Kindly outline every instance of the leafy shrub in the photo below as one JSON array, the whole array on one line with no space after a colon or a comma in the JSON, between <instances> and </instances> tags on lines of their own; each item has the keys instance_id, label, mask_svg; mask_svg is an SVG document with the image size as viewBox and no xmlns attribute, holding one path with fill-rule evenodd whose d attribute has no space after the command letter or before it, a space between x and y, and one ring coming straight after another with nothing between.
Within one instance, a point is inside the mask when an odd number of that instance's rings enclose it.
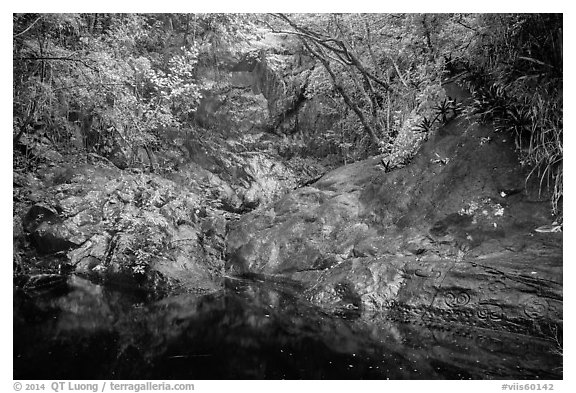
<instances>
[{"instance_id":1,"label":"leafy shrub","mask_svg":"<svg viewBox=\"0 0 576 393\"><path fill-rule=\"evenodd\" d=\"M551 192L552 209L554 214L561 213L563 165L562 62L562 14L495 14L478 17L479 33L471 45L468 68L473 72L467 77L474 94L474 108L481 121L493 123L497 131L508 131L514 135L522 164L531 168L527 180L534 176L538 177L540 189L548 188Z\"/></svg>"},{"instance_id":2,"label":"leafy shrub","mask_svg":"<svg viewBox=\"0 0 576 393\"><path fill-rule=\"evenodd\" d=\"M112 262L118 263L121 269L125 269L135 274L144 274L153 261L165 254L168 245L167 236L162 229L167 225L164 221L148 215L148 217L127 219L124 224L123 230L117 237Z\"/></svg>"},{"instance_id":3,"label":"leafy shrub","mask_svg":"<svg viewBox=\"0 0 576 393\"><path fill-rule=\"evenodd\" d=\"M389 148L389 155L387 160L392 167L405 164L414 156L431 131L437 128L439 124L438 120L443 114L447 115L448 108L454 108L449 103L445 90L438 84L431 84L425 88L422 92L417 95L417 106L405 120L400 129L397 136Z\"/></svg>"}]
</instances>

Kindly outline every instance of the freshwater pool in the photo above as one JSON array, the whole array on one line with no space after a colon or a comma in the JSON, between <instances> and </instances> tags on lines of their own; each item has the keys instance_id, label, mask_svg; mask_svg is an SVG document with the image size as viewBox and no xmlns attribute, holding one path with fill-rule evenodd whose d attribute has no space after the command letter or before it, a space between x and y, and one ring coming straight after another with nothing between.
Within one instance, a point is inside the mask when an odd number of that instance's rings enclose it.
<instances>
[{"instance_id":1,"label":"freshwater pool","mask_svg":"<svg viewBox=\"0 0 576 393\"><path fill-rule=\"evenodd\" d=\"M478 328L434 328L424 323L404 322L389 315L367 315L356 312L332 315L298 298L299 286L251 280L224 279L222 291L207 295L183 294L159 299L133 289L111 288L71 275L41 293L14 289L14 379L261 379L562 379L562 358L553 342L538 338Z\"/></svg>"}]
</instances>

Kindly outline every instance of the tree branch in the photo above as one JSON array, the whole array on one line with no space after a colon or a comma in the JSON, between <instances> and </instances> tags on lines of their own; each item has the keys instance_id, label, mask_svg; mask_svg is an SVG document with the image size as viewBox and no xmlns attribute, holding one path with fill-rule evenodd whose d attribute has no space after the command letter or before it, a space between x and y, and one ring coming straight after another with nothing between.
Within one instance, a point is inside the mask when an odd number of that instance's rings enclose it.
<instances>
[{"instance_id":1,"label":"tree branch","mask_svg":"<svg viewBox=\"0 0 576 393\"><path fill-rule=\"evenodd\" d=\"M52 91L66 90L76 88L88 87L99 86L123 86L126 84L124 83L94 83L90 84L80 84L68 86L64 86L52 89L54 90Z\"/></svg>"},{"instance_id":2,"label":"tree branch","mask_svg":"<svg viewBox=\"0 0 576 393\"><path fill-rule=\"evenodd\" d=\"M466 28L475 32L476 33L478 33L478 30L471 27L467 25L461 21L462 16L460 14L460 19L458 20L454 20L456 23Z\"/></svg>"},{"instance_id":3,"label":"tree branch","mask_svg":"<svg viewBox=\"0 0 576 393\"><path fill-rule=\"evenodd\" d=\"M296 32L287 32L301 37L304 36L313 41L316 45L320 45L336 54L345 64L354 66L363 74L383 87L385 89L389 91L390 87L387 83L371 73L366 69L358 59L358 58L351 53L343 41L336 39L332 37L328 37L322 34L313 32L305 27L300 26L291 20L285 14L272 14L272 15L288 23ZM339 47L335 47L326 43L331 42Z\"/></svg>"},{"instance_id":4,"label":"tree branch","mask_svg":"<svg viewBox=\"0 0 576 393\"><path fill-rule=\"evenodd\" d=\"M373 128L366 119L363 113L348 95L338 81L336 76L330 66L329 62L322 56L311 48L309 44L304 40L302 40L303 44L309 52L321 62L326 70L329 74L333 82L334 87L344 100L347 106L353 110L357 116L364 127L365 131L368 133L372 140L375 145L378 145L380 141Z\"/></svg>"},{"instance_id":5,"label":"tree branch","mask_svg":"<svg viewBox=\"0 0 576 393\"><path fill-rule=\"evenodd\" d=\"M409 87L402 75L397 64L391 56L389 56L389 58L391 61L403 85L407 88Z\"/></svg>"},{"instance_id":6,"label":"tree branch","mask_svg":"<svg viewBox=\"0 0 576 393\"><path fill-rule=\"evenodd\" d=\"M43 16L41 15L33 22L32 22L30 26L23 31L13 36L13 38L16 38L24 34L32 28L37 22L41 20Z\"/></svg>"},{"instance_id":7,"label":"tree branch","mask_svg":"<svg viewBox=\"0 0 576 393\"><path fill-rule=\"evenodd\" d=\"M95 67L90 65L84 60L71 58L69 57L47 57L41 56L39 57L27 57L21 58L21 60L40 61L65 61L78 62L91 69L96 72L99 72L98 68Z\"/></svg>"}]
</instances>

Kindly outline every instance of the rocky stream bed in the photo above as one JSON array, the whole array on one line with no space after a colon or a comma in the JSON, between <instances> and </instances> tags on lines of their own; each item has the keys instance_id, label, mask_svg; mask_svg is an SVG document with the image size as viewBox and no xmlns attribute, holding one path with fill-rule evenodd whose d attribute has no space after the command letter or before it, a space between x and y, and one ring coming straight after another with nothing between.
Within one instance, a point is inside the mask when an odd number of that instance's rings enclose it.
<instances>
[{"instance_id":1,"label":"rocky stream bed","mask_svg":"<svg viewBox=\"0 0 576 393\"><path fill-rule=\"evenodd\" d=\"M245 154L229 144L229 160L217 159L209 149L193 153L188 161L181 161L169 175L129 169L123 171L95 154L75 163L55 152L36 173L15 174L14 257L14 379L176 378L181 379L241 378L562 379L562 225L554 222L547 197L526 179L511 138L462 117L454 120L430 137L410 164L389 171L378 157L343 166L325 174L318 181L298 178L290 167L264 153Z\"/></svg>"}]
</instances>

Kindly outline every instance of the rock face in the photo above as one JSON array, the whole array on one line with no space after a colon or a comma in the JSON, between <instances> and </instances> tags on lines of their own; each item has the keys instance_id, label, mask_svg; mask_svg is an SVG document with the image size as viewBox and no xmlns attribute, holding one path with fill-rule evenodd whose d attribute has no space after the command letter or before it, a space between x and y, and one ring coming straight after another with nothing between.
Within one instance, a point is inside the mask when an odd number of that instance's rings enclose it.
<instances>
[{"instance_id":1,"label":"rock face","mask_svg":"<svg viewBox=\"0 0 576 393\"><path fill-rule=\"evenodd\" d=\"M78 272L113 281L131 281L156 288L179 287L190 290L212 290L218 287L224 264L224 242L228 219L271 202L297 186L297 174L271 148L272 141L264 133L250 133L227 138L217 133L203 138L192 130L166 129L159 133L163 138L162 149L155 152L156 173L143 173L142 169L122 170L108 159L92 153L84 160L80 157L69 157L75 164L67 163L65 157L45 162L37 173L15 174L17 206L14 223L14 241L18 263L37 257L33 254L21 259L21 253L32 245L35 251L47 261L50 269L63 265L71 265Z\"/></svg>"},{"instance_id":2,"label":"rock face","mask_svg":"<svg viewBox=\"0 0 576 393\"><path fill-rule=\"evenodd\" d=\"M257 121L252 123L257 127L261 127L280 135L291 135L297 133L312 135L316 133L323 133L332 128L340 115L332 100L327 97L310 98L306 92L315 63L311 57L305 55L300 43L292 37L283 37L278 34L268 34L260 44L262 48L257 52L246 53L235 65L231 70L231 84L237 88L251 88L251 93L265 99L266 105L265 122L262 122L262 116L250 116ZM312 150L308 153L312 155L325 153Z\"/></svg>"},{"instance_id":3,"label":"rock face","mask_svg":"<svg viewBox=\"0 0 576 393\"><path fill-rule=\"evenodd\" d=\"M262 204L269 203L298 185L296 173L278 156L273 156L268 148L271 142L266 140L266 134L258 133L226 139L220 138L203 143L192 139L177 138L168 145L172 147L170 156L164 152L158 154L166 167L175 167L174 171L165 171L166 177L186 186L209 202L212 200L214 207L231 212L239 213L251 210Z\"/></svg>"},{"instance_id":4,"label":"rock face","mask_svg":"<svg viewBox=\"0 0 576 393\"><path fill-rule=\"evenodd\" d=\"M307 284L305 295L315 303L337 310L381 310L392 306L410 318L431 318L443 323L457 321L539 334L549 334L562 323L562 233L536 233L535 229L553 221L548 201L538 198L538 187L526 187L526 174L519 164L511 136L493 133L493 129L458 118L432 135L409 165L386 173L378 157L342 167L329 173L311 186L296 190L275 203L246 215L234 226L228 236L229 270L237 274L254 273L293 279Z\"/></svg>"},{"instance_id":5,"label":"rock face","mask_svg":"<svg viewBox=\"0 0 576 393\"><path fill-rule=\"evenodd\" d=\"M54 180L59 178L58 172L48 167L44 174L44 184L32 198L41 201L30 208L22 222L23 232L28 235L34 247L41 254L63 254L65 263L72 266L76 271L98 279L139 284L156 288L159 284L191 290L212 291L218 287L218 281L223 265L222 258L226 225L222 213L203 206L198 196L180 185L153 174L141 174L125 172L110 166L86 164L69 169L70 174L62 184Z\"/></svg>"}]
</instances>

